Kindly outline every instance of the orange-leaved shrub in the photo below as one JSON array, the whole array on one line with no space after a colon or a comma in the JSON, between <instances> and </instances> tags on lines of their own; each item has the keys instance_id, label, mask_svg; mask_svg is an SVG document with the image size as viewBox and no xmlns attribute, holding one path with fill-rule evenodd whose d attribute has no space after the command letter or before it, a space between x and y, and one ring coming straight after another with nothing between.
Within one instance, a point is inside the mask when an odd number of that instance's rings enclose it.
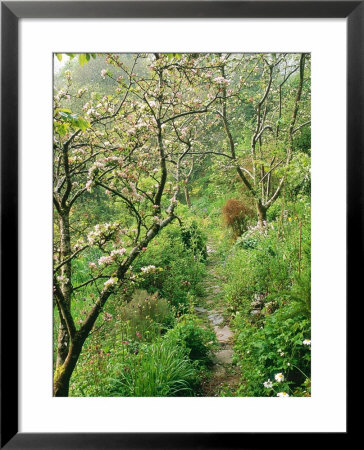
<instances>
[{"instance_id":1,"label":"orange-leaved shrub","mask_svg":"<svg viewBox=\"0 0 364 450\"><path fill-rule=\"evenodd\" d=\"M248 205L244 204L242 201L235 199L228 199L222 208L222 212L225 224L232 229L234 238L236 238L246 231L248 219L253 217L254 213L253 209Z\"/></svg>"}]
</instances>

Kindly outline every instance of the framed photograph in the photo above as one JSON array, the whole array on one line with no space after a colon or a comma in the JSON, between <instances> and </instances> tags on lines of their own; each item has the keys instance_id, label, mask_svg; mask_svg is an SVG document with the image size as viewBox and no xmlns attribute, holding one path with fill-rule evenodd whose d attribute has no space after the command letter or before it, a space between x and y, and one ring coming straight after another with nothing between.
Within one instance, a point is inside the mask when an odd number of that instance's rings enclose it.
<instances>
[{"instance_id":1,"label":"framed photograph","mask_svg":"<svg viewBox=\"0 0 364 450\"><path fill-rule=\"evenodd\" d=\"M14 2L1 2L2 62L1 81L1 448L234 448L258 446L285 433L300 433L301 440L333 432L338 440L348 438L346 370L347 302L358 286L361 267L353 256L362 249L363 35L363 2L246 1Z\"/></svg>"}]
</instances>

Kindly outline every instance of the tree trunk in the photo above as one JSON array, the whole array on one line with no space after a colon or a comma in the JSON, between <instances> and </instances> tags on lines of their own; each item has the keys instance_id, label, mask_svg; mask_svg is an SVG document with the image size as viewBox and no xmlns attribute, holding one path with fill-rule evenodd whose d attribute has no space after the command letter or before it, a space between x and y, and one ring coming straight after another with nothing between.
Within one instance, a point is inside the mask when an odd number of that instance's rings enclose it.
<instances>
[{"instance_id":1,"label":"tree trunk","mask_svg":"<svg viewBox=\"0 0 364 450\"><path fill-rule=\"evenodd\" d=\"M66 326L61 322L58 329L57 349L57 353L56 366L57 367L61 366L65 362L68 352L69 338Z\"/></svg>"},{"instance_id":2,"label":"tree trunk","mask_svg":"<svg viewBox=\"0 0 364 450\"><path fill-rule=\"evenodd\" d=\"M184 187L184 192L186 203L189 209L191 206L191 202L189 193L188 186L186 183Z\"/></svg>"},{"instance_id":3,"label":"tree trunk","mask_svg":"<svg viewBox=\"0 0 364 450\"><path fill-rule=\"evenodd\" d=\"M69 387L70 381L72 374L77 362L80 355L85 338L81 338L77 337L71 342L69 346L69 350L66 358L63 364L57 367L54 375L53 388L53 397L67 397L69 392Z\"/></svg>"},{"instance_id":4,"label":"tree trunk","mask_svg":"<svg viewBox=\"0 0 364 450\"><path fill-rule=\"evenodd\" d=\"M69 213L67 209L60 217L59 221L60 239L60 256L61 260L65 260L71 256L71 248L69 224ZM56 368L57 368L64 364L68 353L69 341L69 337L66 325L62 319L61 314L60 315L60 323L58 331ZM61 267L60 272L63 281L61 281L61 289L66 302L70 307L71 295L71 260Z\"/></svg>"},{"instance_id":5,"label":"tree trunk","mask_svg":"<svg viewBox=\"0 0 364 450\"><path fill-rule=\"evenodd\" d=\"M257 202L257 206L258 224L260 228L264 228L266 221L266 214L267 208L265 208L262 204L260 200Z\"/></svg>"}]
</instances>

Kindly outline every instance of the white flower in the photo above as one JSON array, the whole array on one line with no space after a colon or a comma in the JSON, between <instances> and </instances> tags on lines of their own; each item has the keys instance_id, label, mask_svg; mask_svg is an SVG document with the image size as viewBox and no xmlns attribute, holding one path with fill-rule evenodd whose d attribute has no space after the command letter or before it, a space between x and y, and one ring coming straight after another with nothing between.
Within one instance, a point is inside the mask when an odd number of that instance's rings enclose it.
<instances>
[{"instance_id":1,"label":"white flower","mask_svg":"<svg viewBox=\"0 0 364 450\"><path fill-rule=\"evenodd\" d=\"M118 279L113 277L109 279L104 283L105 288L106 287L116 284L114 283L117 283Z\"/></svg>"},{"instance_id":2,"label":"white flower","mask_svg":"<svg viewBox=\"0 0 364 450\"><path fill-rule=\"evenodd\" d=\"M306 338L303 342L302 341L303 345L311 345L311 340L307 339Z\"/></svg>"},{"instance_id":3,"label":"white flower","mask_svg":"<svg viewBox=\"0 0 364 450\"><path fill-rule=\"evenodd\" d=\"M288 366L292 365L288 362L287 365Z\"/></svg>"},{"instance_id":4,"label":"white flower","mask_svg":"<svg viewBox=\"0 0 364 450\"><path fill-rule=\"evenodd\" d=\"M267 381L263 383L264 387L267 388L272 388L273 384L271 380L269 378Z\"/></svg>"},{"instance_id":5,"label":"white flower","mask_svg":"<svg viewBox=\"0 0 364 450\"><path fill-rule=\"evenodd\" d=\"M284 352L281 352L280 355L281 356L283 357L284 356Z\"/></svg>"},{"instance_id":6,"label":"white flower","mask_svg":"<svg viewBox=\"0 0 364 450\"><path fill-rule=\"evenodd\" d=\"M104 80L107 73L107 70L103 69L101 72L101 76Z\"/></svg>"},{"instance_id":7,"label":"white flower","mask_svg":"<svg viewBox=\"0 0 364 450\"><path fill-rule=\"evenodd\" d=\"M145 273L154 272L156 268L154 265L148 265L150 266L142 267L141 266L141 271Z\"/></svg>"},{"instance_id":8,"label":"white flower","mask_svg":"<svg viewBox=\"0 0 364 450\"><path fill-rule=\"evenodd\" d=\"M281 373L279 373L275 375L275 380L278 382L283 382L284 380L284 375Z\"/></svg>"},{"instance_id":9,"label":"white flower","mask_svg":"<svg viewBox=\"0 0 364 450\"><path fill-rule=\"evenodd\" d=\"M281 392L277 394L277 397L284 398L290 397L289 396L289 394L285 392Z\"/></svg>"},{"instance_id":10,"label":"white flower","mask_svg":"<svg viewBox=\"0 0 364 450\"><path fill-rule=\"evenodd\" d=\"M111 256L119 255L122 256L126 251L125 247L120 249L113 250L111 253Z\"/></svg>"}]
</instances>

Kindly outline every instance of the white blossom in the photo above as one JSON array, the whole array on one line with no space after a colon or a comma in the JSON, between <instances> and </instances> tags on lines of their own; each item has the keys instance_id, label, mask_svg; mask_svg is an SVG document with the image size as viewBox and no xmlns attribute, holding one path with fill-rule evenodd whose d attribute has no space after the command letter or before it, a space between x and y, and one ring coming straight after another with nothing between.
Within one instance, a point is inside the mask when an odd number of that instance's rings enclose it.
<instances>
[{"instance_id":1,"label":"white blossom","mask_svg":"<svg viewBox=\"0 0 364 450\"><path fill-rule=\"evenodd\" d=\"M278 382L283 382L284 380L285 379L283 374L281 373L279 373L275 375L275 380Z\"/></svg>"},{"instance_id":2,"label":"white blossom","mask_svg":"<svg viewBox=\"0 0 364 450\"><path fill-rule=\"evenodd\" d=\"M285 392L281 392L277 394L277 397L284 398L290 397L289 396L289 394Z\"/></svg>"},{"instance_id":3,"label":"white blossom","mask_svg":"<svg viewBox=\"0 0 364 450\"><path fill-rule=\"evenodd\" d=\"M105 287L111 286L117 283L118 279L114 277L111 277L111 278L107 280L104 284Z\"/></svg>"},{"instance_id":4,"label":"white blossom","mask_svg":"<svg viewBox=\"0 0 364 450\"><path fill-rule=\"evenodd\" d=\"M144 273L148 273L153 272L157 269L156 268L154 265L149 265L145 267L141 267L141 271Z\"/></svg>"},{"instance_id":5,"label":"white blossom","mask_svg":"<svg viewBox=\"0 0 364 450\"><path fill-rule=\"evenodd\" d=\"M111 256L115 256L118 255L122 256L126 251L125 247L120 249L113 250L111 253Z\"/></svg>"}]
</instances>

